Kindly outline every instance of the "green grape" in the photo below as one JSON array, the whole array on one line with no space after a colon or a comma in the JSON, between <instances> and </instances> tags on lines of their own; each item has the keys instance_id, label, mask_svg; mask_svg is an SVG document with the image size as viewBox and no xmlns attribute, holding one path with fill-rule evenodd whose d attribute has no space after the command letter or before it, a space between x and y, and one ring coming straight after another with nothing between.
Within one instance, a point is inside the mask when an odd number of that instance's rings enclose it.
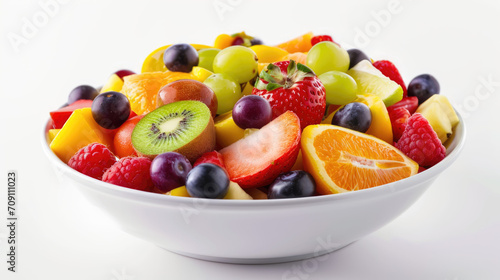
<instances>
[{"instance_id":1,"label":"green grape","mask_svg":"<svg viewBox=\"0 0 500 280\"><path fill-rule=\"evenodd\" d=\"M328 41L324 41L317 44L313 46L310 50L307 55L307 61L306 65L310 67L318 76L326 72L331 71L337 71L346 72L349 67L350 60L348 52L340 47L336 44Z\"/></svg>"},{"instance_id":2,"label":"green grape","mask_svg":"<svg viewBox=\"0 0 500 280\"><path fill-rule=\"evenodd\" d=\"M213 74L206 79L203 83L213 90L217 98L218 104L217 110L217 114L222 114L232 110L236 102L242 97L241 86L236 81L233 77L227 74Z\"/></svg>"},{"instance_id":3,"label":"green grape","mask_svg":"<svg viewBox=\"0 0 500 280\"><path fill-rule=\"evenodd\" d=\"M202 67L212 72L213 72L213 62L215 57L220 51L220 49L212 48L209 48L205 49L198 50L199 60L198 66Z\"/></svg>"},{"instance_id":4,"label":"green grape","mask_svg":"<svg viewBox=\"0 0 500 280\"><path fill-rule=\"evenodd\" d=\"M215 73L222 73L230 75L236 79L238 84L245 83L249 81L255 77L258 73L258 67L257 56L255 52L249 48L242 46L232 46L222 50L215 56L213 64L213 69Z\"/></svg>"},{"instance_id":5,"label":"green grape","mask_svg":"<svg viewBox=\"0 0 500 280\"><path fill-rule=\"evenodd\" d=\"M327 105L333 104L336 105L344 105L350 103L356 99L357 91L357 83L352 77L345 73L338 71L330 71L322 74L318 77L324 85L326 93L326 101Z\"/></svg>"}]
</instances>

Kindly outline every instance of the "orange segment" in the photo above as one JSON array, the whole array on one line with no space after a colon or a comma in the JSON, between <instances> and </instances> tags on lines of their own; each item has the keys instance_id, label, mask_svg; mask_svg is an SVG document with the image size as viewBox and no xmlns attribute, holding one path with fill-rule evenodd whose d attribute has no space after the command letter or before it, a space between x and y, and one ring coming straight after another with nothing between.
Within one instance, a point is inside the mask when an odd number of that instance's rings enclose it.
<instances>
[{"instance_id":1,"label":"orange segment","mask_svg":"<svg viewBox=\"0 0 500 280\"><path fill-rule=\"evenodd\" d=\"M302 52L296 52L284 56L281 60L284 61L293 60L299 63L306 65L307 58L307 54Z\"/></svg>"},{"instance_id":2,"label":"orange segment","mask_svg":"<svg viewBox=\"0 0 500 280\"><path fill-rule=\"evenodd\" d=\"M171 82L182 79L196 79L196 77L189 73L165 71L167 72L156 72L137 74L124 77L124 83L121 92L127 96L131 105L131 108L138 116L152 111L157 108L157 94L162 87Z\"/></svg>"},{"instance_id":3,"label":"orange segment","mask_svg":"<svg viewBox=\"0 0 500 280\"><path fill-rule=\"evenodd\" d=\"M277 47L281 48L289 52L289 53L302 52L308 52L311 47L312 47L311 43L311 39L315 35L311 32L305 34L293 39L283 43L277 45Z\"/></svg>"},{"instance_id":4,"label":"orange segment","mask_svg":"<svg viewBox=\"0 0 500 280\"><path fill-rule=\"evenodd\" d=\"M322 125L310 125L304 129L301 140L304 169L314 177L317 185L317 191L321 194L332 194L369 188L385 184L409 177L418 173L418 164L406 156L400 151L388 143L373 136L332 125Z\"/></svg>"}]
</instances>

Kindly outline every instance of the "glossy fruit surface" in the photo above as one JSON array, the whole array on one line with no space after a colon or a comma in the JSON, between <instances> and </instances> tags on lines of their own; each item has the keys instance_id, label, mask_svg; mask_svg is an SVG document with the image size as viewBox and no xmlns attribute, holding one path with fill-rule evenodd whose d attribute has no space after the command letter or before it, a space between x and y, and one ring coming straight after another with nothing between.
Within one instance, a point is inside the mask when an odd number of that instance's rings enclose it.
<instances>
[{"instance_id":1,"label":"glossy fruit surface","mask_svg":"<svg viewBox=\"0 0 500 280\"><path fill-rule=\"evenodd\" d=\"M154 158L151 164L150 171L151 178L154 185L157 191L161 193L165 193L174 189L175 188L185 185L187 175L192 168L191 164L187 158L180 154L175 152L169 152L158 155Z\"/></svg>"},{"instance_id":2,"label":"glossy fruit surface","mask_svg":"<svg viewBox=\"0 0 500 280\"><path fill-rule=\"evenodd\" d=\"M168 70L165 65L163 59L165 50L172 45L167 45L156 49L149 54L144 61L142 66L141 73L144 73L155 72L159 71L163 72ZM207 48L214 48L212 47L207 45L197 44L189 44L192 46L197 50L199 50Z\"/></svg>"},{"instance_id":3,"label":"glossy fruit surface","mask_svg":"<svg viewBox=\"0 0 500 280\"><path fill-rule=\"evenodd\" d=\"M215 117L217 110L218 106L218 102L217 97L212 89L203 83L195 80L185 79L172 82L161 88L157 95L159 99L157 102L158 106L164 105L183 100L194 100L202 102L209 108L213 117Z\"/></svg>"},{"instance_id":4,"label":"glossy fruit surface","mask_svg":"<svg viewBox=\"0 0 500 280\"><path fill-rule=\"evenodd\" d=\"M232 112L233 119L238 126L243 129L252 128L261 128L272 120L272 110L270 105L268 101L261 96L253 95L248 95L250 96L245 96L238 100L235 105Z\"/></svg>"},{"instance_id":5,"label":"glossy fruit surface","mask_svg":"<svg viewBox=\"0 0 500 280\"><path fill-rule=\"evenodd\" d=\"M202 67L212 72L213 72L213 62L215 57L220 51L220 49L212 48L208 48L206 49L202 49L198 51L199 61L197 66Z\"/></svg>"},{"instance_id":6,"label":"glossy fruit surface","mask_svg":"<svg viewBox=\"0 0 500 280\"><path fill-rule=\"evenodd\" d=\"M295 113L289 111L281 115L259 130L225 148L220 150L227 170L231 180L237 183L243 188L251 188L264 186L273 182L280 173L289 171L295 162L299 151L299 145L301 132L299 119Z\"/></svg>"},{"instance_id":7,"label":"glossy fruit surface","mask_svg":"<svg viewBox=\"0 0 500 280\"><path fill-rule=\"evenodd\" d=\"M236 102L242 97L241 87L235 79L231 76L227 74L214 74L207 78L203 83L211 89L212 89L216 96L218 102L217 109L217 114L223 114L231 110Z\"/></svg>"},{"instance_id":8,"label":"glossy fruit surface","mask_svg":"<svg viewBox=\"0 0 500 280\"><path fill-rule=\"evenodd\" d=\"M370 110L368 106L362 103L357 102L353 102L346 105L339 109L334 115L332 119L332 124L353 130L363 133L367 131L371 124L372 120L372 116Z\"/></svg>"},{"instance_id":9,"label":"glossy fruit surface","mask_svg":"<svg viewBox=\"0 0 500 280\"><path fill-rule=\"evenodd\" d=\"M116 74L119 78L123 80L124 77L136 74L136 73L130 70L124 69L122 69L117 71L113 74Z\"/></svg>"},{"instance_id":10,"label":"glossy fruit surface","mask_svg":"<svg viewBox=\"0 0 500 280\"><path fill-rule=\"evenodd\" d=\"M87 85L82 85L73 89L69 94L67 103L70 104L82 99L89 100L93 100L99 93L94 87Z\"/></svg>"},{"instance_id":11,"label":"glossy fruit surface","mask_svg":"<svg viewBox=\"0 0 500 280\"><path fill-rule=\"evenodd\" d=\"M57 129L61 129L74 110L84 108L90 108L92 104L92 100L88 100L84 99L82 100L78 100L71 104L67 106L61 108L55 111L50 112L50 115L52 120L54 124L54 128Z\"/></svg>"},{"instance_id":12,"label":"glossy fruit surface","mask_svg":"<svg viewBox=\"0 0 500 280\"><path fill-rule=\"evenodd\" d=\"M219 199L224 198L228 191L230 182L227 172L217 165L209 163L204 163L195 167L188 173L186 181L186 188L191 197Z\"/></svg>"},{"instance_id":13,"label":"glossy fruit surface","mask_svg":"<svg viewBox=\"0 0 500 280\"><path fill-rule=\"evenodd\" d=\"M216 133L216 144L219 150L226 147L243 138L244 136L244 130L236 125L232 116L232 111L227 112L227 113L217 116L214 120L215 129Z\"/></svg>"},{"instance_id":14,"label":"glossy fruit surface","mask_svg":"<svg viewBox=\"0 0 500 280\"><path fill-rule=\"evenodd\" d=\"M332 104L337 105L344 105L353 101L356 99L357 91L357 86L356 82L352 77L347 74L343 72L337 71L328 71L318 76L325 88L326 104L328 105Z\"/></svg>"},{"instance_id":15,"label":"glossy fruit surface","mask_svg":"<svg viewBox=\"0 0 500 280\"><path fill-rule=\"evenodd\" d=\"M257 56L254 51L249 48L241 46L231 46L220 51L215 57L213 63L213 69L215 73L223 73L231 76L235 79L238 84L245 83L252 79L257 75L258 67L258 60Z\"/></svg>"},{"instance_id":16,"label":"glossy fruit surface","mask_svg":"<svg viewBox=\"0 0 500 280\"><path fill-rule=\"evenodd\" d=\"M408 86L408 96L417 96L420 105L424 102L434 94L439 94L440 90L440 85L436 78L429 74L423 74L418 76L411 80L410 84Z\"/></svg>"},{"instance_id":17,"label":"glossy fruit surface","mask_svg":"<svg viewBox=\"0 0 500 280\"><path fill-rule=\"evenodd\" d=\"M300 36L285 42L284 42L277 45L275 46L285 50L290 53L299 52L308 52L311 48L311 40L314 35L311 31L307 33Z\"/></svg>"},{"instance_id":18,"label":"glossy fruit surface","mask_svg":"<svg viewBox=\"0 0 500 280\"><path fill-rule=\"evenodd\" d=\"M129 117L131 111L130 106L128 99L124 94L117 92L108 92L101 94L95 98L92 104L92 114L96 122L102 127L106 129L115 129L121 126Z\"/></svg>"},{"instance_id":19,"label":"glossy fruit surface","mask_svg":"<svg viewBox=\"0 0 500 280\"><path fill-rule=\"evenodd\" d=\"M304 65L291 60L289 61L282 61L270 64L261 72L260 77L253 90L252 94L261 96L270 102L273 112L273 119L288 111L293 111L300 119L302 129L308 125L320 123L323 117L326 105L325 96L325 89L323 85L311 69Z\"/></svg>"},{"instance_id":20,"label":"glossy fruit surface","mask_svg":"<svg viewBox=\"0 0 500 280\"><path fill-rule=\"evenodd\" d=\"M324 41L317 44L312 47L309 51L307 55L307 66L311 68L315 73L316 75L320 75L326 72L331 71L337 71L346 72L349 68L349 64L350 60L347 51L340 47L336 44L328 41Z\"/></svg>"},{"instance_id":21,"label":"glossy fruit surface","mask_svg":"<svg viewBox=\"0 0 500 280\"><path fill-rule=\"evenodd\" d=\"M304 170L310 173L314 178L317 185L317 191L321 194L329 194L364 189L389 183L417 174L419 165L390 144L370 135L331 125L311 125L304 129L301 141L301 150L303 154Z\"/></svg>"},{"instance_id":22,"label":"glossy fruit surface","mask_svg":"<svg viewBox=\"0 0 500 280\"><path fill-rule=\"evenodd\" d=\"M163 60L165 65L168 70L176 72L183 72L187 73L191 72L192 68L198 65L199 58L198 53L195 48L188 44L175 44L166 49L164 53Z\"/></svg>"},{"instance_id":23,"label":"glossy fruit surface","mask_svg":"<svg viewBox=\"0 0 500 280\"><path fill-rule=\"evenodd\" d=\"M145 73L127 76L124 79L124 83L121 92L127 96L131 105L131 110L140 115L149 113L158 107L158 93L161 88L169 83L182 79L196 79L196 77L189 73L175 72L167 71L165 72L159 72Z\"/></svg>"},{"instance_id":24,"label":"glossy fruit surface","mask_svg":"<svg viewBox=\"0 0 500 280\"><path fill-rule=\"evenodd\" d=\"M138 156L132 145L131 139L131 135L135 126L140 120L145 115L139 115L141 116L136 116L128 119L124 124L119 127L114 136L113 145L114 143L114 151L116 156L120 158L130 156Z\"/></svg>"},{"instance_id":25,"label":"glossy fruit surface","mask_svg":"<svg viewBox=\"0 0 500 280\"><path fill-rule=\"evenodd\" d=\"M301 171L292 171L284 173L278 176L275 180L269 187L268 194L268 198L271 199L294 198L311 196L314 195L316 187L315 185L314 178L308 173L304 171L300 170Z\"/></svg>"},{"instance_id":26,"label":"glossy fruit surface","mask_svg":"<svg viewBox=\"0 0 500 280\"><path fill-rule=\"evenodd\" d=\"M350 60L349 69L353 68L353 67L361 61L364 60L366 60L371 63L371 59L362 51L358 49L349 49L347 51L349 55Z\"/></svg>"}]
</instances>

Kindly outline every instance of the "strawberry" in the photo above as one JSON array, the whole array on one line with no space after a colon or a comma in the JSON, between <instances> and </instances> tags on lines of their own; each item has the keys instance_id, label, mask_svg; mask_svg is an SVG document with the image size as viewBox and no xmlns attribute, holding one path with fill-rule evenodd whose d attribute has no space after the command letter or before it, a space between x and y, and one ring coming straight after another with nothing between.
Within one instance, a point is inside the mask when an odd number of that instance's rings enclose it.
<instances>
[{"instance_id":1,"label":"strawberry","mask_svg":"<svg viewBox=\"0 0 500 280\"><path fill-rule=\"evenodd\" d=\"M373 66L376 68L380 71L387 77L401 86L403 90L403 98L408 96L407 95L407 89L403 80L398 70L395 65L391 62L387 60L374 61Z\"/></svg>"},{"instance_id":2,"label":"strawberry","mask_svg":"<svg viewBox=\"0 0 500 280\"><path fill-rule=\"evenodd\" d=\"M403 133L406 127L406 123L407 121L411 116L410 112L405 108L403 107L390 108L392 107L391 105L388 109L388 113L390 118L393 132L393 138L396 143L399 140Z\"/></svg>"},{"instance_id":3,"label":"strawberry","mask_svg":"<svg viewBox=\"0 0 500 280\"><path fill-rule=\"evenodd\" d=\"M393 109L400 108L404 108L408 110L410 114L414 114L418 107L418 98L414 96L410 96L412 97L406 97L404 98L400 101L392 105L387 108L388 110L392 108Z\"/></svg>"},{"instance_id":4,"label":"strawberry","mask_svg":"<svg viewBox=\"0 0 500 280\"><path fill-rule=\"evenodd\" d=\"M270 64L261 72L260 77L256 82L252 94L261 96L269 101L273 111L273 119L289 110L293 112L300 118L301 129L305 128L307 125L320 123L324 114L326 106L325 88L313 71L303 64L291 60L289 61L282 61Z\"/></svg>"},{"instance_id":5,"label":"strawberry","mask_svg":"<svg viewBox=\"0 0 500 280\"><path fill-rule=\"evenodd\" d=\"M225 169L225 167L222 156L219 152L215 151L210 151L212 152L207 152L202 155L197 159L193 165L193 167L195 167L200 164L203 163L211 163L219 166Z\"/></svg>"},{"instance_id":6,"label":"strawberry","mask_svg":"<svg viewBox=\"0 0 500 280\"><path fill-rule=\"evenodd\" d=\"M299 153L301 136L300 121L295 113L288 111L278 117L259 130L221 150L220 151L225 165L231 181L238 183L243 188L252 188L265 186L271 183L283 172L289 171L294 164Z\"/></svg>"}]
</instances>

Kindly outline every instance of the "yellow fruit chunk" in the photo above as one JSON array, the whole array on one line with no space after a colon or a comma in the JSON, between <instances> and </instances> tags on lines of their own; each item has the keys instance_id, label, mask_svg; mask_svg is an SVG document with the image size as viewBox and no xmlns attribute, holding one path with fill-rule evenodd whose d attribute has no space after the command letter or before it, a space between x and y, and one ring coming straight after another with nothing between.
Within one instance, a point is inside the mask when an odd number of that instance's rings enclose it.
<instances>
[{"instance_id":1,"label":"yellow fruit chunk","mask_svg":"<svg viewBox=\"0 0 500 280\"><path fill-rule=\"evenodd\" d=\"M92 115L91 108L85 108L81 109L78 109L74 111L49 146L55 154L64 162L67 163L72 156L80 149L92 143L97 142L105 145L110 148L112 147L113 139L110 135L106 134L103 130L95 121Z\"/></svg>"},{"instance_id":2,"label":"yellow fruit chunk","mask_svg":"<svg viewBox=\"0 0 500 280\"><path fill-rule=\"evenodd\" d=\"M317 185L317 191L321 194L332 194L369 188L389 183L409 177L418 173L419 165L393 146L375 137L338 126L321 124L307 126L303 131L301 138L301 147L303 158L304 169L313 176Z\"/></svg>"},{"instance_id":3,"label":"yellow fruit chunk","mask_svg":"<svg viewBox=\"0 0 500 280\"><path fill-rule=\"evenodd\" d=\"M106 83L102 88L100 92L101 93L112 91L121 92L124 82L123 81L118 75L114 74L112 75L111 75Z\"/></svg>"},{"instance_id":4,"label":"yellow fruit chunk","mask_svg":"<svg viewBox=\"0 0 500 280\"><path fill-rule=\"evenodd\" d=\"M250 47L256 54L258 59L259 63L270 63L274 62L281 61L283 57L289 54L288 52L280 48L271 46L261 45L255 45Z\"/></svg>"},{"instance_id":5,"label":"yellow fruit chunk","mask_svg":"<svg viewBox=\"0 0 500 280\"><path fill-rule=\"evenodd\" d=\"M372 115L372 122L369 128L366 133L374 136L385 141L390 144L393 144L393 135L391 122L385 105L381 98L375 95L358 95L357 99L353 101L362 103L368 106ZM343 107L341 106L320 123L325 124L331 124L333 116L339 109Z\"/></svg>"},{"instance_id":6,"label":"yellow fruit chunk","mask_svg":"<svg viewBox=\"0 0 500 280\"><path fill-rule=\"evenodd\" d=\"M250 189L245 189L245 192L249 194L254 200L264 199L268 199L267 194L257 188L248 188Z\"/></svg>"},{"instance_id":7,"label":"yellow fruit chunk","mask_svg":"<svg viewBox=\"0 0 500 280\"><path fill-rule=\"evenodd\" d=\"M126 95L129 100L132 110L138 115L146 114L157 108L158 104L157 96L160 89L167 84L174 81L182 79L191 79L196 80L195 76L189 73L165 71L167 72L157 72L137 74L131 75L124 77L124 84L121 92Z\"/></svg>"},{"instance_id":8,"label":"yellow fruit chunk","mask_svg":"<svg viewBox=\"0 0 500 280\"><path fill-rule=\"evenodd\" d=\"M227 193L224 199L228 199L247 200L252 200L253 198L242 189L238 184L234 182L230 182L229 188Z\"/></svg>"},{"instance_id":9,"label":"yellow fruit chunk","mask_svg":"<svg viewBox=\"0 0 500 280\"><path fill-rule=\"evenodd\" d=\"M312 46L311 44L311 40L314 35L312 32L310 32L293 39L277 45L276 47L281 48L289 52L289 53L300 52L308 52Z\"/></svg>"},{"instance_id":10,"label":"yellow fruit chunk","mask_svg":"<svg viewBox=\"0 0 500 280\"><path fill-rule=\"evenodd\" d=\"M261 73L263 69L267 67L270 63L263 63L259 62L258 65L258 73Z\"/></svg>"},{"instance_id":11,"label":"yellow fruit chunk","mask_svg":"<svg viewBox=\"0 0 500 280\"><path fill-rule=\"evenodd\" d=\"M248 82L247 82L242 92L242 95L251 95L253 90L254 86Z\"/></svg>"},{"instance_id":12,"label":"yellow fruit chunk","mask_svg":"<svg viewBox=\"0 0 500 280\"><path fill-rule=\"evenodd\" d=\"M166 49L172 45L166 45L155 50L148 55L144 61L142 67L141 72L143 73L161 71L166 71L168 70L165 65L163 61L163 56ZM197 50L203 49L206 48L213 48L210 46L199 44L189 44L192 46Z\"/></svg>"},{"instance_id":13,"label":"yellow fruit chunk","mask_svg":"<svg viewBox=\"0 0 500 280\"><path fill-rule=\"evenodd\" d=\"M232 117L232 111L226 113L215 118L216 143L217 148L220 149L224 148L241 139L244 138L245 134L244 130L236 125Z\"/></svg>"},{"instance_id":14,"label":"yellow fruit chunk","mask_svg":"<svg viewBox=\"0 0 500 280\"><path fill-rule=\"evenodd\" d=\"M446 142L450 138L453 133L453 128L460 122L453 107L449 101L445 96L439 94L435 94L419 106L416 112L422 114L429 122L435 132L436 132L442 143Z\"/></svg>"},{"instance_id":15,"label":"yellow fruit chunk","mask_svg":"<svg viewBox=\"0 0 500 280\"><path fill-rule=\"evenodd\" d=\"M202 82L204 82L206 78L207 78L213 74L215 74L214 73L202 67L194 66L191 72L191 73L197 81Z\"/></svg>"},{"instance_id":16,"label":"yellow fruit chunk","mask_svg":"<svg viewBox=\"0 0 500 280\"><path fill-rule=\"evenodd\" d=\"M47 133L48 143L50 144L57 135L61 129L50 129Z\"/></svg>"},{"instance_id":17,"label":"yellow fruit chunk","mask_svg":"<svg viewBox=\"0 0 500 280\"><path fill-rule=\"evenodd\" d=\"M181 186L181 187L176 188L167 193L167 195L183 197L191 197L187 191L186 187L185 186Z\"/></svg>"},{"instance_id":18,"label":"yellow fruit chunk","mask_svg":"<svg viewBox=\"0 0 500 280\"><path fill-rule=\"evenodd\" d=\"M217 36L214 42L214 48L221 49L221 50L230 46L231 46L234 39L233 37L227 34L221 34Z\"/></svg>"}]
</instances>

